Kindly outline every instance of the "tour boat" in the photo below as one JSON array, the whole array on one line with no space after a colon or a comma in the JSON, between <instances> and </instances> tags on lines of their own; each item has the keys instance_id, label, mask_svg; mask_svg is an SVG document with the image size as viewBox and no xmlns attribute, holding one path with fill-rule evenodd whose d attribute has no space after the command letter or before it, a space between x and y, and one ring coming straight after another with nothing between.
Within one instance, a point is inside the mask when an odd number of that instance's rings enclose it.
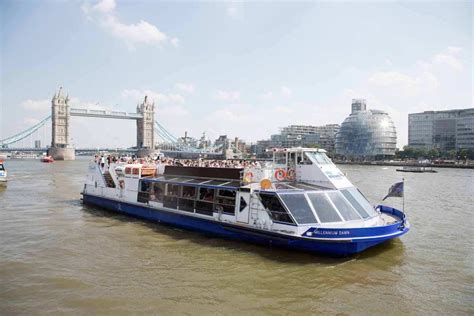
<instances>
[{"instance_id":1,"label":"tour boat","mask_svg":"<svg viewBox=\"0 0 474 316\"><path fill-rule=\"evenodd\" d=\"M4 166L3 160L0 159L0 183L8 182L7 181L7 172Z\"/></svg>"},{"instance_id":2,"label":"tour boat","mask_svg":"<svg viewBox=\"0 0 474 316\"><path fill-rule=\"evenodd\" d=\"M51 163L55 161L54 160L52 156L44 156L41 158L41 162L47 163Z\"/></svg>"},{"instance_id":3,"label":"tour boat","mask_svg":"<svg viewBox=\"0 0 474 316\"><path fill-rule=\"evenodd\" d=\"M327 156L324 149L291 148L273 150L273 161L265 165L258 165L242 168L221 168L134 164L117 163L102 168L96 163L91 163L82 194L83 203L161 223L231 239L337 256L345 256L357 253L388 240L399 237L408 232L410 226L404 212L391 207L380 205L374 208L364 196L345 176Z\"/></svg>"},{"instance_id":4,"label":"tour boat","mask_svg":"<svg viewBox=\"0 0 474 316\"><path fill-rule=\"evenodd\" d=\"M438 172L431 167L427 166L404 166L401 168L397 168L396 171L400 172L404 172L423 173L436 173Z\"/></svg>"}]
</instances>

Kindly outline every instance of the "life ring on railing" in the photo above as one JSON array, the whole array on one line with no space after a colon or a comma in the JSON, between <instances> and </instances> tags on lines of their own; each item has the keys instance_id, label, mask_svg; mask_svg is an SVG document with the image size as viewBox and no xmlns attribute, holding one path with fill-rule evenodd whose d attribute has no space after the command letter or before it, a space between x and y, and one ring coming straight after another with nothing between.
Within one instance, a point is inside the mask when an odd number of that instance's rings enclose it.
<instances>
[{"instance_id":1,"label":"life ring on railing","mask_svg":"<svg viewBox=\"0 0 474 316\"><path fill-rule=\"evenodd\" d=\"M276 180L281 181L282 181L286 178L286 174L285 170L284 170L280 168L276 170L274 175Z\"/></svg>"},{"instance_id":2,"label":"life ring on railing","mask_svg":"<svg viewBox=\"0 0 474 316\"><path fill-rule=\"evenodd\" d=\"M119 185L120 189L124 189L125 185L124 180L119 180Z\"/></svg>"},{"instance_id":3,"label":"life ring on railing","mask_svg":"<svg viewBox=\"0 0 474 316\"><path fill-rule=\"evenodd\" d=\"M250 171L246 173L244 177L244 181L247 182L251 182L252 180L254 175L252 175L254 174Z\"/></svg>"},{"instance_id":4,"label":"life ring on railing","mask_svg":"<svg viewBox=\"0 0 474 316\"><path fill-rule=\"evenodd\" d=\"M294 169L289 169L286 176L288 180L292 181L296 179L296 173Z\"/></svg>"}]
</instances>

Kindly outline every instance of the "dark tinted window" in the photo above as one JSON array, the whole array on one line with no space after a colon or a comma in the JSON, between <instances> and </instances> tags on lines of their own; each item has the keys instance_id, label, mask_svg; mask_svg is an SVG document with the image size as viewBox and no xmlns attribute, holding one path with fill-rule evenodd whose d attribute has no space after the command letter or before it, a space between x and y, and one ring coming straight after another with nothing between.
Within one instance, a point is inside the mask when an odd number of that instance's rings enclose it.
<instances>
[{"instance_id":1,"label":"dark tinted window","mask_svg":"<svg viewBox=\"0 0 474 316\"><path fill-rule=\"evenodd\" d=\"M176 197L164 196L163 205L165 207L176 209L177 207L178 202L178 198Z\"/></svg>"},{"instance_id":2,"label":"dark tinted window","mask_svg":"<svg viewBox=\"0 0 474 316\"><path fill-rule=\"evenodd\" d=\"M194 212L194 200L184 199L179 199L178 207L180 211L181 210L190 212Z\"/></svg>"},{"instance_id":3,"label":"dark tinted window","mask_svg":"<svg viewBox=\"0 0 474 316\"><path fill-rule=\"evenodd\" d=\"M215 190L214 189L204 188L200 188L199 191L199 200L207 201L209 202L213 202Z\"/></svg>"},{"instance_id":4,"label":"dark tinted window","mask_svg":"<svg viewBox=\"0 0 474 316\"><path fill-rule=\"evenodd\" d=\"M190 199L194 199L196 196L196 187L190 186L183 186L182 191L182 197L185 198Z\"/></svg>"},{"instance_id":5,"label":"dark tinted window","mask_svg":"<svg viewBox=\"0 0 474 316\"><path fill-rule=\"evenodd\" d=\"M163 202L163 197L165 188L165 184L163 183L153 183L151 189L150 196L150 200L159 202Z\"/></svg>"},{"instance_id":6,"label":"dark tinted window","mask_svg":"<svg viewBox=\"0 0 474 316\"><path fill-rule=\"evenodd\" d=\"M272 194L268 194L260 193L259 196L262 203L265 208L269 213L272 220L274 221L288 223L293 223L291 218L285 209L276 195Z\"/></svg>"},{"instance_id":7,"label":"dark tinted window","mask_svg":"<svg viewBox=\"0 0 474 316\"><path fill-rule=\"evenodd\" d=\"M197 201L196 204L196 213L212 216L213 214L213 204L211 203L206 202L202 201Z\"/></svg>"},{"instance_id":8,"label":"dark tinted window","mask_svg":"<svg viewBox=\"0 0 474 316\"><path fill-rule=\"evenodd\" d=\"M303 224L316 223L317 221L303 193L299 193L297 194L280 194L281 199L282 199L297 222Z\"/></svg>"},{"instance_id":9,"label":"dark tinted window","mask_svg":"<svg viewBox=\"0 0 474 316\"><path fill-rule=\"evenodd\" d=\"M167 184L167 194L165 195L172 196L179 196L180 186L176 184Z\"/></svg>"},{"instance_id":10,"label":"dark tinted window","mask_svg":"<svg viewBox=\"0 0 474 316\"><path fill-rule=\"evenodd\" d=\"M240 199L240 205L239 212L242 212L243 210L247 205L247 204L244 198L242 196Z\"/></svg>"}]
</instances>

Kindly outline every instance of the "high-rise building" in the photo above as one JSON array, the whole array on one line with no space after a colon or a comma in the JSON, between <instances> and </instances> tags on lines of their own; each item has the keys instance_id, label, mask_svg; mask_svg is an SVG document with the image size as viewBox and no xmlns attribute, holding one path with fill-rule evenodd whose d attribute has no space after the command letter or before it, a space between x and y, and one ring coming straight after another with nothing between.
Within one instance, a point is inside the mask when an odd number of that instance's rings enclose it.
<instances>
[{"instance_id":1,"label":"high-rise building","mask_svg":"<svg viewBox=\"0 0 474 316\"><path fill-rule=\"evenodd\" d=\"M408 115L409 120L408 143L410 147L430 149L435 148L443 152L458 149L474 149L474 107L467 109L439 111L427 111L420 113L413 113Z\"/></svg>"},{"instance_id":2,"label":"high-rise building","mask_svg":"<svg viewBox=\"0 0 474 316\"><path fill-rule=\"evenodd\" d=\"M364 157L387 156L393 156L395 153L397 137L395 127L393 121L387 113L379 110L366 110L366 101L363 99L352 99L352 112L344 121L341 125L340 129L336 136L336 154L352 157Z\"/></svg>"}]
</instances>

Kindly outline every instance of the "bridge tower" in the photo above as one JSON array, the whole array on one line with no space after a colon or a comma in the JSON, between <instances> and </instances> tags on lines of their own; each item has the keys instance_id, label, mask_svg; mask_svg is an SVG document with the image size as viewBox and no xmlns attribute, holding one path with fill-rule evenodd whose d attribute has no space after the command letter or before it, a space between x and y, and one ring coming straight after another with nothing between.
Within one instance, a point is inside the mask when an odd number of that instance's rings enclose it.
<instances>
[{"instance_id":1,"label":"bridge tower","mask_svg":"<svg viewBox=\"0 0 474 316\"><path fill-rule=\"evenodd\" d=\"M68 95L64 96L62 89L62 87L60 87L59 91L53 96L52 101L51 114L52 112L52 139L51 146L48 150L48 155L52 156L56 160L75 160L75 150L70 144L70 112L69 99Z\"/></svg>"},{"instance_id":2,"label":"bridge tower","mask_svg":"<svg viewBox=\"0 0 474 316\"><path fill-rule=\"evenodd\" d=\"M137 153L138 157L145 157L151 155L155 151L154 134L154 103L149 100L147 96L145 96L143 103L137 106L137 113L141 114L143 117L137 120Z\"/></svg>"}]
</instances>

